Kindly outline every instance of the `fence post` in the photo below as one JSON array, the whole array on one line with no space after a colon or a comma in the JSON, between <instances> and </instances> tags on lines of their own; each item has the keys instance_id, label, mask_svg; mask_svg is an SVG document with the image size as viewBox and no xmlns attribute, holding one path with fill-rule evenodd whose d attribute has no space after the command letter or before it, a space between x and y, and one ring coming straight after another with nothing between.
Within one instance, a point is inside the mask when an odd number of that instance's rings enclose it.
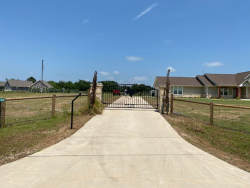
<instances>
[{"instance_id":1,"label":"fence post","mask_svg":"<svg viewBox=\"0 0 250 188\"><path fill-rule=\"evenodd\" d=\"M6 102L4 98L0 98L0 128L4 128L5 126L5 114L6 106Z\"/></svg>"},{"instance_id":2,"label":"fence post","mask_svg":"<svg viewBox=\"0 0 250 188\"><path fill-rule=\"evenodd\" d=\"M210 125L213 125L214 123L214 105L212 101L210 104Z\"/></svg>"},{"instance_id":3,"label":"fence post","mask_svg":"<svg viewBox=\"0 0 250 188\"><path fill-rule=\"evenodd\" d=\"M171 106L170 113L173 114L174 102L174 96L175 95L171 94Z\"/></svg>"},{"instance_id":4,"label":"fence post","mask_svg":"<svg viewBox=\"0 0 250 188\"><path fill-rule=\"evenodd\" d=\"M53 95L52 98L52 109L51 113L52 117L55 117L55 113L56 103L56 95Z\"/></svg>"}]
</instances>

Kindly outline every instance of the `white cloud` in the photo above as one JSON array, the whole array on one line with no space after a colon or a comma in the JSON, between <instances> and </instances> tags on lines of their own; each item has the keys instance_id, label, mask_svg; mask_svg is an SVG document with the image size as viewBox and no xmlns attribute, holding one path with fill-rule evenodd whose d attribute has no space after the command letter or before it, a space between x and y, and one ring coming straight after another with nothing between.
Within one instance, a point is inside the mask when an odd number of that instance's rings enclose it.
<instances>
[{"instance_id":1,"label":"white cloud","mask_svg":"<svg viewBox=\"0 0 250 188\"><path fill-rule=\"evenodd\" d=\"M102 71L99 73L103 76L109 76L109 74L111 73Z\"/></svg>"},{"instance_id":2,"label":"white cloud","mask_svg":"<svg viewBox=\"0 0 250 188\"><path fill-rule=\"evenodd\" d=\"M142 17L148 13L154 8L158 6L158 3L155 3L151 5L150 6L135 17L134 20L138 20Z\"/></svg>"},{"instance_id":3,"label":"white cloud","mask_svg":"<svg viewBox=\"0 0 250 188\"><path fill-rule=\"evenodd\" d=\"M112 72L114 73L112 74L116 75L119 75L120 73L120 72L116 70Z\"/></svg>"},{"instance_id":4,"label":"white cloud","mask_svg":"<svg viewBox=\"0 0 250 188\"><path fill-rule=\"evenodd\" d=\"M133 79L136 83L137 82L147 81L149 79L145 76L137 76L133 77Z\"/></svg>"},{"instance_id":5,"label":"white cloud","mask_svg":"<svg viewBox=\"0 0 250 188\"><path fill-rule=\"evenodd\" d=\"M171 67L169 67L166 69L171 71L169 72L176 72L176 69L170 66Z\"/></svg>"},{"instance_id":6,"label":"white cloud","mask_svg":"<svg viewBox=\"0 0 250 188\"><path fill-rule=\"evenodd\" d=\"M81 23L84 25L89 23L89 20L87 19L83 19Z\"/></svg>"},{"instance_id":7,"label":"white cloud","mask_svg":"<svg viewBox=\"0 0 250 188\"><path fill-rule=\"evenodd\" d=\"M141 61L144 59L141 57L132 56L128 56L125 58L129 61L134 62Z\"/></svg>"},{"instance_id":8,"label":"white cloud","mask_svg":"<svg viewBox=\"0 0 250 188\"><path fill-rule=\"evenodd\" d=\"M210 62L204 63L205 66L210 67L219 67L224 65L224 64L218 61L214 61L216 62Z\"/></svg>"}]
</instances>

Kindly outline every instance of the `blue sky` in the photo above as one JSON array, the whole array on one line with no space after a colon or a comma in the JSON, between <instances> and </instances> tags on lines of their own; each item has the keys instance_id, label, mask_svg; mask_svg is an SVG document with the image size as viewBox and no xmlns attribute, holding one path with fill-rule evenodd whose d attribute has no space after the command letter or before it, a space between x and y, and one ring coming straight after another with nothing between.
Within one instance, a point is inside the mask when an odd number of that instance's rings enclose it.
<instances>
[{"instance_id":1,"label":"blue sky","mask_svg":"<svg viewBox=\"0 0 250 188\"><path fill-rule=\"evenodd\" d=\"M165 75L167 67L174 67L173 76L192 76L204 73L232 73L250 70L250 1L234 0L162 0L155 1L149 0L108 0L102 1L98 0L76 0L72 1L54 0L35 1L31 0L11 0L7 1L1 0L0 5L0 80L11 78L25 79L30 76L40 79L41 59L45 58L45 80L70 80L75 81L79 79L91 80L94 70L99 71L99 80L113 79L123 83L131 82L152 83L156 75Z\"/></svg>"}]
</instances>

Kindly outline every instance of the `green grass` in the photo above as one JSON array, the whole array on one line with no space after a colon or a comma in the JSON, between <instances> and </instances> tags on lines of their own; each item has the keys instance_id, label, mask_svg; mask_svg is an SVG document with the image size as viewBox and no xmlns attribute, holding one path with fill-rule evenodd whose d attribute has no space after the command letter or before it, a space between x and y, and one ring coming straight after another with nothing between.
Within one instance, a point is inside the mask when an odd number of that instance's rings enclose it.
<instances>
[{"instance_id":1,"label":"green grass","mask_svg":"<svg viewBox=\"0 0 250 188\"><path fill-rule=\"evenodd\" d=\"M4 158L4 157L9 156L13 154L17 154L21 152L23 152L27 149L32 147L36 145L43 139L47 136L49 132L58 131L59 127L58 124L66 121L67 117L68 116L57 116L57 117L46 120L42 120L30 123L26 123L18 126L11 126L6 128L0 129L0 156Z\"/></svg>"},{"instance_id":2,"label":"green grass","mask_svg":"<svg viewBox=\"0 0 250 188\"><path fill-rule=\"evenodd\" d=\"M6 92L0 91L0 98L15 98L30 97L48 96L57 95L72 95L76 94L76 95L79 93L40 93L24 92L15 92L9 91L11 92Z\"/></svg>"},{"instance_id":3,"label":"green grass","mask_svg":"<svg viewBox=\"0 0 250 188\"><path fill-rule=\"evenodd\" d=\"M75 116L74 125L74 129L70 129L70 116L65 114L66 115L60 115L50 119L44 120L39 120L39 121L20 124L19 126L11 126L6 128L0 129L0 165L26 156L36 152L51 145L56 143L68 136L72 134L85 124L92 116L87 114L83 114Z\"/></svg>"},{"instance_id":4,"label":"green grass","mask_svg":"<svg viewBox=\"0 0 250 188\"><path fill-rule=\"evenodd\" d=\"M208 152L209 152L220 158L229 162L241 168L250 172L250 135L243 132L237 132L220 127L214 126L209 126L200 121L187 117L173 115L171 116L165 116L171 125L186 139L193 144Z\"/></svg>"},{"instance_id":5,"label":"green grass","mask_svg":"<svg viewBox=\"0 0 250 188\"><path fill-rule=\"evenodd\" d=\"M208 103L212 102L216 104L232 105L239 106L245 106L250 107L250 101L237 99L215 99L199 98L179 98L181 99L195 101L200 102L204 102Z\"/></svg>"},{"instance_id":6,"label":"green grass","mask_svg":"<svg viewBox=\"0 0 250 188\"><path fill-rule=\"evenodd\" d=\"M250 134L250 110L246 109L235 109L235 108L215 106L214 109L214 125L220 127L240 132L244 132ZM174 113L187 117L189 117L203 122L209 125L210 121L210 107L207 105L198 104L190 103L179 101L174 101ZM220 99L221 100L215 99L198 99L190 98L184 100L189 100L203 102L209 102L213 101L214 103L218 104L237 105L246 106L250 105L250 101L244 101L225 99L226 100Z\"/></svg>"},{"instance_id":7,"label":"green grass","mask_svg":"<svg viewBox=\"0 0 250 188\"><path fill-rule=\"evenodd\" d=\"M74 130L69 129L70 125L70 114L72 98L58 98L56 101L56 116L51 118L51 99L33 100L27 100L15 102L7 102L6 116L7 126L10 122L14 126L8 126L5 128L0 129L0 165L17 159L26 156L58 142L59 141L72 134L78 129L84 125L93 115L102 113L103 107L101 103L97 100L92 111L88 107L89 102L87 97L83 96L78 98L75 102L74 111L75 118L74 123Z\"/></svg>"},{"instance_id":8,"label":"green grass","mask_svg":"<svg viewBox=\"0 0 250 188\"><path fill-rule=\"evenodd\" d=\"M52 99L28 99L30 100L12 101L7 101L6 104L6 125L8 126L13 125L17 125L24 122L35 121L43 119L47 119L51 118L52 104ZM56 115L60 115L62 114L69 113L71 110L71 102L73 98L74 97L67 97L65 98L57 98L56 101ZM8 98L10 97L14 98L27 97L32 97L43 96L54 95L52 94L27 93L16 93L9 92L8 94ZM81 107L82 106L87 105L87 98L86 96L82 96L75 101L75 111L77 112ZM63 94L58 93L57 95L61 95L68 96Z\"/></svg>"}]
</instances>

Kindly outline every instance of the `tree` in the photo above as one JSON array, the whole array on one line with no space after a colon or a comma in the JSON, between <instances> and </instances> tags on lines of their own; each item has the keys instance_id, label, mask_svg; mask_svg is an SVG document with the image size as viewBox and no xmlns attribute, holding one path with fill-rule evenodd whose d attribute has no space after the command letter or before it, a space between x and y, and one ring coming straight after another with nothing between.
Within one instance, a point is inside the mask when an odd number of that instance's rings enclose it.
<instances>
[{"instance_id":1,"label":"tree","mask_svg":"<svg viewBox=\"0 0 250 188\"><path fill-rule=\"evenodd\" d=\"M74 83L76 89L78 89L80 91L87 91L90 87L90 82L82 80L78 80L80 81Z\"/></svg>"},{"instance_id":2,"label":"tree","mask_svg":"<svg viewBox=\"0 0 250 188\"><path fill-rule=\"evenodd\" d=\"M104 81L100 82L103 84L103 91L106 92L110 92L114 90L114 89L118 89L119 88L119 84L117 82L113 81Z\"/></svg>"},{"instance_id":3,"label":"tree","mask_svg":"<svg viewBox=\"0 0 250 188\"><path fill-rule=\"evenodd\" d=\"M30 81L34 83L36 82L36 79L35 78L31 76L32 77L27 78L27 81Z\"/></svg>"},{"instance_id":4,"label":"tree","mask_svg":"<svg viewBox=\"0 0 250 188\"><path fill-rule=\"evenodd\" d=\"M149 86L142 84L134 84L131 88L135 93L140 92L146 92L147 91L148 92L153 89L151 86Z\"/></svg>"}]
</instances>

